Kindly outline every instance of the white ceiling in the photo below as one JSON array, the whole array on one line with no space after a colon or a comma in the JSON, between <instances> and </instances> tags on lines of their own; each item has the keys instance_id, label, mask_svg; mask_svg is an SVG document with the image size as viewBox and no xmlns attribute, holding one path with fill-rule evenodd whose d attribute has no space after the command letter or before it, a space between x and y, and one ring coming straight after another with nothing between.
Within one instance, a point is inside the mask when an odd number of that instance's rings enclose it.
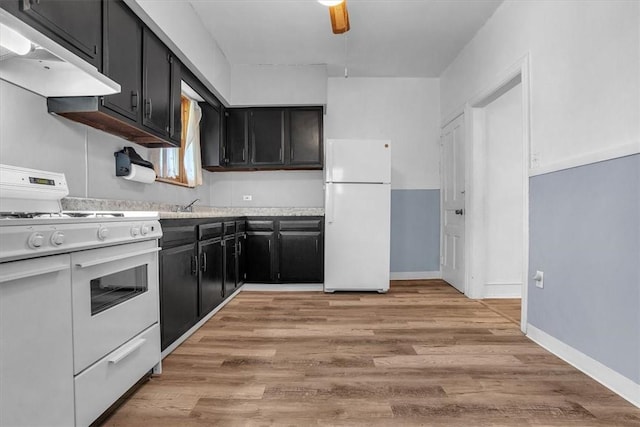
<instances>
[{"instance_id":1,"label":"white ceiling","mask_svg":"<svg viewBox=\"0 0 640 427\"><path fill-rule=\"evenodd\" d=\"M381 77L438 77L493 13L503 0L347 0L351 26L351 30L345 36L332 34L328 9L314 0L189 0L231 64L283 64L290 65L327 64L330 77L344 75L345 57L350 76Z\"/></svg>"}]
</instances>

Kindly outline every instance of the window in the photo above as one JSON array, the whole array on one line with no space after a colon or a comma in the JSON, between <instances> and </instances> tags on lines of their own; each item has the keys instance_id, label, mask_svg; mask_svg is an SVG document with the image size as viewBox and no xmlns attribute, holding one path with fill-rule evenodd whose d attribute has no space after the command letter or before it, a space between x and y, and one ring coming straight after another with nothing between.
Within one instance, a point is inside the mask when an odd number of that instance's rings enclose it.
<instances>
[{"instance_id":1,"label":"window","mask_svg":"<svg viewBox=\"0 0 640 427\"><path fill-rule=\"evenodd\" d=\"M202 176L200 146L200 120L202 115L200 107L196 101L183 93L181 99L181 117L182 123L181 146L174 148L162 148L150 149L150 160L154 165L158 181L191 187L202 185Z\"/></svg>"}]
</instances>

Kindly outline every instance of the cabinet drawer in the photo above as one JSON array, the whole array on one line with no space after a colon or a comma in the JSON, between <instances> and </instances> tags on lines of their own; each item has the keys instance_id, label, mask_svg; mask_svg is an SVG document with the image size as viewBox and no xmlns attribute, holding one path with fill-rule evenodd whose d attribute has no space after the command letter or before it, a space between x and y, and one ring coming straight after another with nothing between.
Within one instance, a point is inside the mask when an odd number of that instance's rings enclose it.
<instances>
[{"instance_id":1,"label":"cabinet drawer","mask_svg":"<svg viewBox=\"0 0 640 427\"><path fill-rule=\"evenodd\" d=\"M236 221L236 232L241 233L245 231L246 229L246 221L242 220L243 221Z\"/></svg>"},{"instance_id":2,"label":"cabinet drawer","mask_svg":"<svg viewBox=\"0 0 640 427\"><path fill-rule=\"evenodd\" d=\"M102 359L97 362L75 378L75 391L76 425L89 425L160 361L160 339L159 326L155 324Z\"/></svg>"},{"instance_id":3,"label":"cabinet drawer","mask_svg":"<svg viewBox=\"0 0 640 427\"><path fill-rule=\"evenodd\" d=\"M280 230L283 231L295 230L306 231L320 231L322 228L322 220L318 219L311 220L280 220Z\"/></svg>"},{"instance_id":4,"label":"cabinet drawer","mask_svg":"<svg viewBox=\"0 0 640 427\"><path fill-rule=\"evenodd\" d=\"M229 221L224 223L224 234L226 235L235 234L236 230L236 225L235 221Z\"/></svg>"},{"instance_id":5,"label":"cabinet drawer","mask_svg":"<svg viewBox=\"0 0 640 427\"><path fill-rule=\"evenodd\" d=\"M163 236L160 241L160 246L164 248L177 246L183 244L193 242L196 240L195 225L167 227L163 223Z\"/></svg>"},{"instance_id":6,"label":"cabinet drawer","mask_svg":"<svg viewBox=\"0 0 640 427\"><path fill-rule=\"evenodd\" d=\"M201 240L205 240L221 236L223 229L223 223L219 222L217 223L203 224L199 226L198 239Z\"/></svg>"},{"instance_id":7,"label":"cabinet drawer","mask_svg":"<svg viewBox=\"0 0 640 427\"><path fill-rule=\"evenodd\" d=\"M274 221L270 220L246 220L246 229L252 231L274 231Z\"/></svg>"}]
</instances>

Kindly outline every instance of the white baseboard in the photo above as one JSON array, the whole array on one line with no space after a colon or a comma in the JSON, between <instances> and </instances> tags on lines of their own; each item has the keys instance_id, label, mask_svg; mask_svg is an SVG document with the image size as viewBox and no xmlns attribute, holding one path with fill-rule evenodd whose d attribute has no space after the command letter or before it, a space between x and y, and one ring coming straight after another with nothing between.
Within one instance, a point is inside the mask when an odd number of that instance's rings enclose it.
<instances>
[{"instance_id":1,"label":"white baseboard","mask_svg":"<svg viewBox=\"0 0 640 427\"><path fill-rule=\"evenodd\" d=\"M521 298L522 294L522 283L488 283L484 285L483 294L483 298Z\"/></svg>"},{"instance_id":2,"label":"white baseboard","mask_svg":"<svg viewBox=\"0 0 640 427\"><path fill-rule=\"evenodd\" d=\"M231 295L227 298L196 324L170 345L161 353L161 359L163 359L176 349L180 345L194 333L219 311L242 291L242 287L240 287Z\"/></svg>"},{"instance_id":3,"label":"white baseboard","mask_svg":"<svg viewBox=\"0 0 640 427\"><path fill-rule=\"evenodd\" d=\"M301 292L322 292L324 289L322 283L302 284L271 284L251 283L243 284L242 291L266 291L281 292L286 291Z\"/></svg>"},{"instance_id":4,"label":"white baseboard","mask_svg":"<svg viewBox=\"0 0 640 427\"><path fill-rule=\"evenodd\" d=\"M622 397L640 409L640 385L626 377L568 345L530 324L527 324L527 337L592 378Z\"/></svg>"},{"instance_id":5,"label":"white baseboard","mask_svg":"<svg viewBox=\"0 0 640 427\"><path fill-rule=\"evenodd\" d=\"M420 271L416 272L390 272L390 280L420 280L437 279L441 279L442 277L441 271Z\"/></svg>"},{"instance_id":6,"label":"white baseboard","mask_svg":"<svg viewBox=\"0 0 640 427\"><path fill-rule=\"evenodd\" d=\"M530 168L529 173L530 177L586 165L636 154L640 153L640 141L637 141L613 147L607 147L601 150L593 152L580 154L574 157L554 162L541 166Z\"/></svg>"}]
</instances>

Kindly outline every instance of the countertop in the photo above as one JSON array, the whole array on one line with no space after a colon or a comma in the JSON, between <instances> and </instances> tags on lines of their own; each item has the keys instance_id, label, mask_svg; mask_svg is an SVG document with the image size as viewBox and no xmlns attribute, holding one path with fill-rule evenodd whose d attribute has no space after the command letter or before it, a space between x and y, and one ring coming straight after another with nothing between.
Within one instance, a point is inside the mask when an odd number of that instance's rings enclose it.
<instances>
[{"instance_id":1,"label":"countertop","mask_svg":"<svg viewBox=\"0 0 640 427\"><path fill-rule=\"evenodd\" d=\"M79 211L149 211L158 212L161 219L196 218L236 217L249 216L324 216L324 208L303 208L281 207L215 207L194 205L194 212L176 212L181 205L140 201L83 198L67 197L62 200L62 206L64 210Z\"/></svg>"}]
</instances>

